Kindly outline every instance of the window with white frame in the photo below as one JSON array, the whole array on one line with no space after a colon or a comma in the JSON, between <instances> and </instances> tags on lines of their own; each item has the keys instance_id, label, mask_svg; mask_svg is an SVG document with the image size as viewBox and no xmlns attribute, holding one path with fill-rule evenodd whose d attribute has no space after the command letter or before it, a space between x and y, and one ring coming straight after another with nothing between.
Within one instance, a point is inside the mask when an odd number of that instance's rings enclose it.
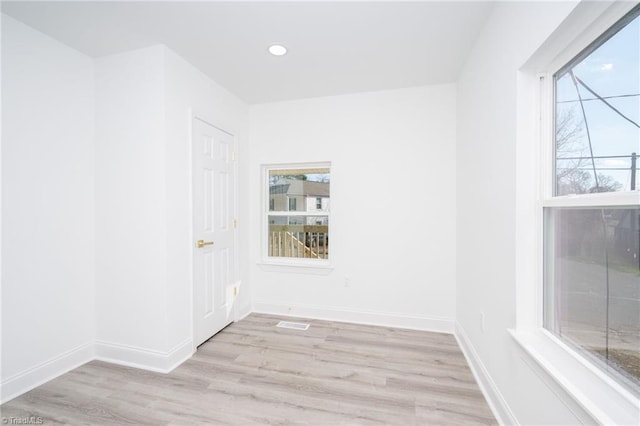
<instances>
[{"instance_id":1,"label":"window with white frame","mask_svg":"<svg viewBox=\"0 0 640 426\"><path fill-rule=\"evenodd\" d=\"M544 247L543 261L544 267L544 328L578 351L589 361L637 396L640 392L640 195L637 155L640 151L640 7L636 7L583 51L553 74L554 122L553 154L543 195Z\"/></svg>"},{"instance_id":2,"label":"window with white frame","mask_svg":"<svg viewBox=\"0 0 640 426\"><path fill-rule=\"evenodd\" d=\"M306 261L325 261L329 258L330 184L331 180L330 163L300 164L262 166L266 184L265 190L269 208L265 215L265 250L267 259L306 259ZM316 207L320 198L321 208Z\"/></svg>"}]
</instances>

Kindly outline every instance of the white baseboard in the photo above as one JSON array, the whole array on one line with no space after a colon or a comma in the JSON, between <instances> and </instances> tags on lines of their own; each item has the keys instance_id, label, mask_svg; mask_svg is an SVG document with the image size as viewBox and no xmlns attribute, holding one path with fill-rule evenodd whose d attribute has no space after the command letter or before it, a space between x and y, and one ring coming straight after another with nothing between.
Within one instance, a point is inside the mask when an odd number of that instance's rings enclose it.
<instances>
[{"instance_id":1,"label":"white baseboard","mask_svg":"<svg viewBox=\"0 0 640 426\"><path fill-rule=\"evenodd\" d=\"M276 302L254 302L253 312L260 313L334 321L357 323L362 324L428 331L452 334L454 330L454 320L450 318L442 318L394 313L365 311L321 306L299 305L292 305Z\"/></svg>"},{"instance_id":2,"label":"white baseboard","mask_svg":"<svg viewBox=\"0 0 640 426\"><path fill-rule=\"evenodd\" d=\"M95 359L110 363L163 373L168 373L193 355L193 347L191 339L187 339L172 349L166 352L147 349L129 345L100 341L95 341Z\"/></svg>"},{"instance_id":3,"label":"white baseboard","mask_svg":"<svg viewBox=\"0 0 640 426\"><path fill-rule=\"evenodd\" d=\"M461 325L456 321L454 335L462 351L479 386L493 413L500 425L517 425L518 423L515 416L487 370Z\"/></svg>"},{"instance_id":4,"label":"white baseboard","mask_svg":"<svg viewBox=\"0 0 640 426\"><path fill-rule=\"evenodd\" d=\"M168 352L167 362L168 366L166 370L166 374L170 372L179 366L187 360L192 357L195 352L195 348L193 346L193 341L190 337L177 345Z\"/></svg>"},{"instance_id":5,"label":"white baseboard","mask_svg":"<svg viewBox=\"0 0 640 426\"><path fill-rule=\"evenodd\" d=\"M73 369L78 367L94 359L93 342L89 342L72 349L22 372L9 377L0 383L0 403L2 404Z\"/></svg>"},{"instance_id":6,"label":"white baseboard","mask_svg":"<svg viewBox=\"0 0 640 426\"><path fill-rule=\"evenodd\" d=\"M253 312L253 309L251 305L248 305L243 307L236 310L235 315L234 322L236 322L240 321L245 318Z\"/></svg>"}]
</instances>

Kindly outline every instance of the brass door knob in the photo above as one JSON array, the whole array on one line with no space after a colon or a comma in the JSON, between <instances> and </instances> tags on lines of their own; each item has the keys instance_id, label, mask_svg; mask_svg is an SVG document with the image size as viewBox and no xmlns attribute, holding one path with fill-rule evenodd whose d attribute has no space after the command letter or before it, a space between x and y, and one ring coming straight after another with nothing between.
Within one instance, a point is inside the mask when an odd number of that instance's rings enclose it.
<instances>
[{"instance_id":1,"label":"brass door knob","mask_svg":"<svg viewBox=\"0 0 640 426\"><path fill-rule=\"evenodd\" d=\"M215 242L211 241L198 240L196 243L196 247L198 248L202 248L206 246L213 245L214 243Z\"/></svg>"}]
</instances>

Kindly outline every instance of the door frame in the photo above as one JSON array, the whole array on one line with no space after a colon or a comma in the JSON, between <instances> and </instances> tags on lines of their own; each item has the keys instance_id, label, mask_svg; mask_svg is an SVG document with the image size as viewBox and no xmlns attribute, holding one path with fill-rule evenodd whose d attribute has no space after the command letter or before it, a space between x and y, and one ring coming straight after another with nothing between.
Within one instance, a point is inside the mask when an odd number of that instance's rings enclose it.
<instances>
[{"instance_id":1,"label":"door frame","mask_svg":"<svg viewBox=\"0 0 640 426\"><path fill-rule=\"evenodd\" d=\"M195 353L197 349L195 335L195 323L196 319L195 298L194 242L195 241L194 228L194 198L193 187L194 169L193 165L194 159L194 121L199 120L215 128L232 136L233 144L233 150L235 157L233 161L234 183L232 188L234 199L232 217L237 220L238 214L238 187L238 139L237 132L228 129L224 126L217 125L215 120L211 120L206 115L194 112L190 107L188 116L189 120L189 191L188 189L189 199L189 276L190 284L189 288L190 294L190 330L192 349L192 353ZM240 291L239 258L238 256L239 252L238 248L239 244L238 231L237 225L234 229L233 239L234 245L234 256L232 268L234 276L233 279L234 285L237 289L237 294L233 295L231 314L232 322L237 321L237 305L236 300Z\"/></svg>"}]
</instances>

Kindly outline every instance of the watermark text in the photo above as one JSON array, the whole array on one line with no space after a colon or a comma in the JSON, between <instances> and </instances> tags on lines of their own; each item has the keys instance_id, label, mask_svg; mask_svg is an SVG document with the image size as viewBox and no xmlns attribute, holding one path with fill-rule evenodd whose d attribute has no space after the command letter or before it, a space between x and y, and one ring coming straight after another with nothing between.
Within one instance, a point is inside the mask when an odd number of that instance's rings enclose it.
<instances>
[{"instance_id":1,"label":"watermark text","mask_svg":"<svg viewBox=\"0 0 640 426\"><path fill-rule=\"evenodd\" d=\"M45 423L43 417L37 416L33 416L17 417L9 416L7 417L2 417L1 420L2 425L41 425Z\"/></svg>"}]
</instances>

